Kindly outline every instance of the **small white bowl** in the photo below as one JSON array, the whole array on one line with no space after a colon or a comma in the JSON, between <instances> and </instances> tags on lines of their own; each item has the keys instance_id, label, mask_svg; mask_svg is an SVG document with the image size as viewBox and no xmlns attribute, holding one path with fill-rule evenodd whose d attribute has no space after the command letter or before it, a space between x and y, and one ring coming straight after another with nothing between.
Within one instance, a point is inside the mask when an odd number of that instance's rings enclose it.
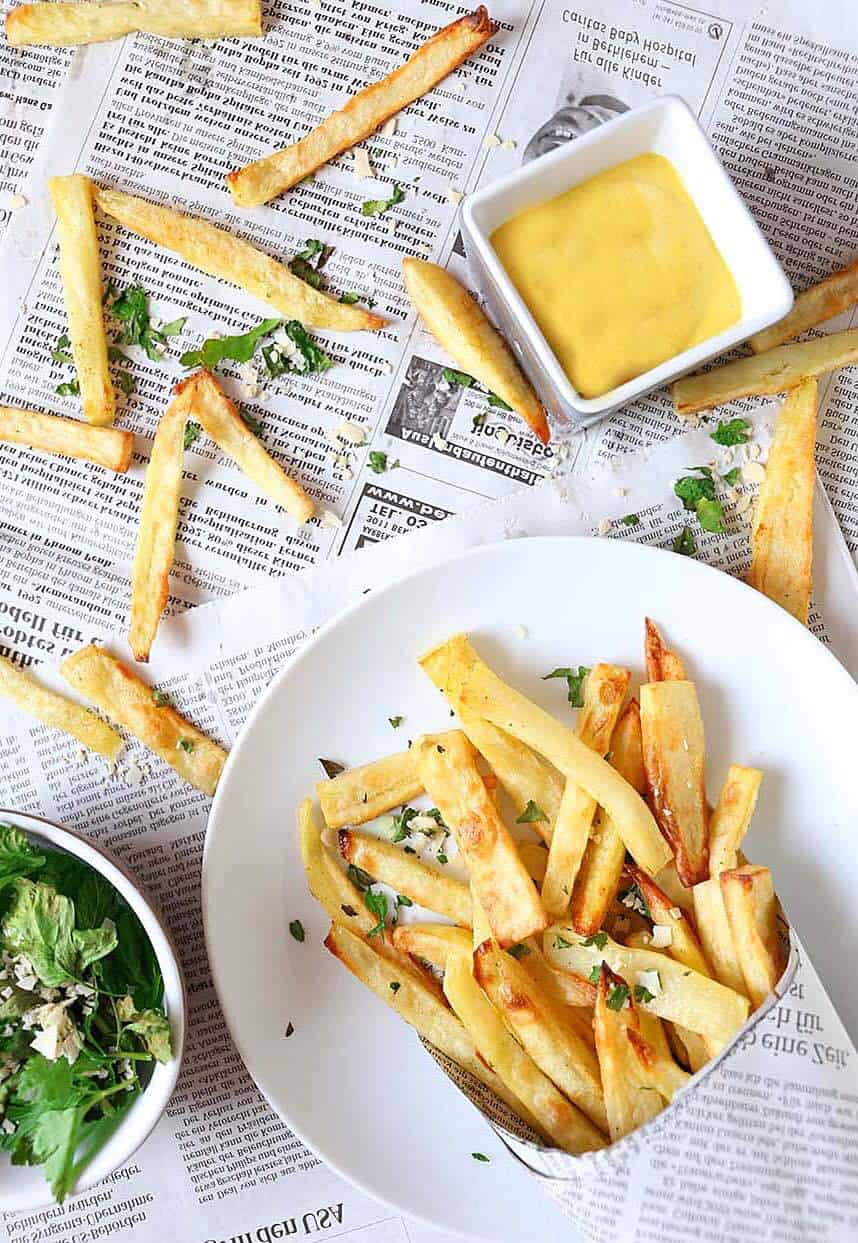
<instances>
[{"instance_id":1,"label":"small white bowl","mask_svg":"<svg viewBox=\"0 0 858 1243\"><path fill-rule=\"evenodd\" d=\"M138 882L102 850L67 830L36 816L0 809L0 824L10 824L22 830L33 843L59 849L77 857L90 866L112 884L138 917L153 947L164 981L164 1007L170 1021L173 1058L166 1066L156 1062L149 1082L108 1141L87 1166L72 1193L72 1197L100 1182L125 1163L141 1145L161 1118L177 1082L181 1064L186 1030L186 993L180 966L168 933L143 894ZM13 1166L7 1154L0 1152L0 1210L4 1213L36 1209L54 1203L41 1166Z\"/></svg>"},{"instance_id":2,"label":"small white bowl","mask_svg":"<svg viewBox=\"0 0 858 1243\"><path fill-rule=\"evenodd\" d=\"M472 273L491 314L515 351L547 410L562 421L570 420L576 428L584 428L606 414L696 368L786 315L794 302L791 287L756 222L728 176L690 109L680 97L666 96L620 115L485 187L464 201L461 229ZM651 151L666 156L675 166L735 280L741 299L741 319L729 328L598 397L584 399L573 387L490 243L491 233L516 213L555 196L624 161Z\"/></svg>"}]
</instances>

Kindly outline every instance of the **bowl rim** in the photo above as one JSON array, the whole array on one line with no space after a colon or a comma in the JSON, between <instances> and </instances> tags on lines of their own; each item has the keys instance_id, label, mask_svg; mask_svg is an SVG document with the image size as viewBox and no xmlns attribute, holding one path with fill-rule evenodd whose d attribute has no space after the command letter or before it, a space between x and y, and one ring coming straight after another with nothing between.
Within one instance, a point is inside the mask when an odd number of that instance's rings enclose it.
<instances>
[{"instance_id":1,"label":"bowl rim","mask_svg":"<svg viewBox=\"0 0 858 1243\"><path fill-rule=\"evenodd\" d=\"M149 1082L111 1137L83 1172L69 1195L70 1199L104 1181L135 1154L161 1119L178 1081L185 1049L187 1029L187 991L179 956L173 939L145 886L112 852L49 818L0 806L0 823L10 824L24 832L81 859L106 879L120 893L138 917L151 943L164 979L164 1007L170 1022L174 1056L166 1065L156 1062ZM3 1212L14 1213L47 1208L56 1205L47 1183L42 1180L31 1196L22 1195L19 1202L7 1203L8 1193L4 1190Z\"/></svg>"}]
</instances>

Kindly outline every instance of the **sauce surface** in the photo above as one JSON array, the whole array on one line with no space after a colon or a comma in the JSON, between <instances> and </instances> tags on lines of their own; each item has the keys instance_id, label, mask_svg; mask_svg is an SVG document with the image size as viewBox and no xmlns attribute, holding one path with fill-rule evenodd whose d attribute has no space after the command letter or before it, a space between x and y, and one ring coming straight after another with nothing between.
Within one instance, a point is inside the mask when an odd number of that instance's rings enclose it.
<instances>
[{"instance_id":1,"label":"sauce surface","mask_svg":"<svg viewBox=\"0 0 858 1243\"><path fill-rule=\"evenodd\" d=\"M736 283L673 164L663 155L649 153L632 158L508 219L490 238L500 260L579 395L595 398L736 323L742 308Z\"/></svg>"}]
</instances>

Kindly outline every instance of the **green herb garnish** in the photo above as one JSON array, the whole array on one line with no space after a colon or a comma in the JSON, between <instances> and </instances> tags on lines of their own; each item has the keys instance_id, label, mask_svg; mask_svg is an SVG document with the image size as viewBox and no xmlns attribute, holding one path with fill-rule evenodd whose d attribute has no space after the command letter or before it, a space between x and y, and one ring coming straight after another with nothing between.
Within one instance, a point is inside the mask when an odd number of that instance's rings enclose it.
<instances>
[{"instance_id":1,"label":"green herb garnish","mask_svg":"<svg viewBox=\"0 0 858 1243\"><path fill-rule=\"evenodd\" d=\"M614 1011L618 1011L622 1009L630 995L630 991L628 985L622 983L613 986L608 994L606 998L606 1004L608 1008Z\"/></svg>"},{"instance_id":2,"label":"green herb garnish","mask_svg":"<svg viewBox=\"0 0 858 1243\"><path fill-rule=\"evenodd\" d=\"M474 377L467 373L448 367L444 367L442 373L443 379L449 383L455 385L462 387L470 387L475 384Z\"/></svg>"},{"instance_id":3,"label":"green herb garnish","mask_svg":"<svg viewBox=\"0 0 858 1243\"><path fill-rule=\"evenodd\" d=\"M199 438L202 432L201 426L197 423L193 421L188 421L185 427L183 443L184 448L187 449Z\"/></svg>"},{"instance_id":4,"label":"green herb garnish","mask_svg":"<svg viewBox=\"0 0 858 1243\"><path fill-rule=\"evenodd\" d=\"M371 470L377 474L382 474L386 472L388 468L386 451L372 450L369 454L369 465Z\"/></svg>"},{"instance_id":5,"label":"green herb garnish","mask_svg":"<svg viewBox=\"0 0 858 1243\"><path fill-rule=\"evenodd\" d=\"M195 746L194 741L188 738L181 738L178 742L178 747L186 753L189 754L193 753Z\"/></svg>"},{"instance_id":6,"label":"green herb garnish","mask_svg":"<svg viewBox=\"0 0 858 1243\"><path fill-rule=\"evenodd\" d=\"M519 824L530 823L545 822L549 819L539 806L532 800L528 800L526 807L517 818L515 823Z\"/></svg>"},{"instance_id":7,"label":"green herb garnish","mask_svg":"<svg viewBox=\"0 0 858 1243\"><path fill-rule=\"evenodd\" d=\"M631 513L624 516L621 520L622 524L629 527L634 527L640 524L640 518L638 514L634 513Z\"/></svg>"},{"instance_id":8,"label":"green herb garnish","mask_svg":"<svg viewBox=\"0 0 858 1243\"><path fill-rule=\"evenodd\" d=\"M595 945L600 950L604 948L609 938L606 932L600 931L587 937L581 941L581 945L585 947L590 947Z\"/></svg>"},{"instance_id":9,"label":"green herb garnish","mask_svg":"<svg viewBox=\"0 0 858 1243\"><path fill-rule=\"evenodd\" d=\"M574 943L559 935L555 936L554 946L558 949L564 949L573 948L573 944Z\"/></svg>"},{"instance_id":10,"label":"green herb garnish","mask_svg":"<svg viewBox=\"0 0 858 1243\"><path fill-rule=\"evenodd\" d=\"M389 985L390 989L394 994L398 992L401 987L400 982L396 981L392 981Z\"/></svg>"},{"instance_id":11,"label":"green herb garnish","mask_svg":"<svg viewBox=\"0 0 858 1243\"><path fill-rule=\"evenodd\" d=\"M166 350L169 338L180 335L186 321L186 316L154 328L151 322L148 306L148 295L140 285L131 285L109 303L108 313L122 324L118 340L122 344L142 347L150 361L159 361Z\"/></svg>"},{"instance_id":12,"label":"green herb garnish","mask_svg":"<svg viewBox=\"0 0 858 1243\"><path fill-rule=\"evenodd\" d=\"M368 889L364 895L364 901L367 908L379 922L366 934L371 937L384 932L388 911L388 904L386 895L380 891Z\"/></svg>"},{"instance_id":13,"label":"green herb garnish","mask_svg":"<svg viewBox=\"0 0 858 1243\"><path fill-rule=\"evenodd\" d=\"M289 922L289 931L292 937L297 941L303 943L305 939L305 931L302 923L299 919L295 919Z\"/></svg>"},{"instance_id":14,"label":"green herb garnish","mask_svg":"<svg viewBox=\"0 0 858 1243\"><path fill-rule=\"evenodd\" d=\"M734 467L722 475L722 479L730 486L734 486L738 482L741 472L739 467Z\"/></svg>"},{"instance_id":15,"label":"green herb garnish","mask_svg":"<svg viewBox=\"0 0 858 1243\"><path fill-rule=\"evenodd\" d=\"M634 987L634 998L636 1002L645 1004L655 1000L655 995L644 986L639 984Z\"/></svg>"},{"instance_id":16,"label":"green herb garnish","mask_svg":"<svg viewBox=\"0 0 858 1243\"><path fill-rule=\"evenodd\" d=\"M689 556L693 556L696 551L696 542L693 533L687 525L673 540L671 547L674 552L680 555Z\"/></svg>"},{"instance_id":17,"label":"green herb garnish","mask_svg":"<svg viewBox=\"0 0 858 1243\"><path fill-rule=\"evenodd\" d=\"M398 184L394 184L391 196L387 199L368 200L363 202L361 209L362 216L370 217L382 214L392 207L400 203L404 200L405 196L404 192Z\"/></svg>"},{"instance_id":18,"label":"green herb garnish","mask_svg":"<svg viewBox=\"0 0 858 1243\"><path fill-rule=\"evenodd\" d=\"M568 667L559 667L543 677L543 681L558 678L565 678L567 682L569 704L574 708L579 708L583 706L583 684L590 670L588 667L580 666L576 669Z\"/></svg>"},{"instance_id":19,"label":"green herb garnish","mask_svg":"<svg viewBox=\"0 0 858 1243\"><path fill-rule=\"evenodd\" d=\"M514 958L518 960L530 954L531 952L528 946L518 943L520 944L515 944L508 948L507 952Z\"/></svg>"},{"instance_id":20,"label":"green herb garnish","mask_svg":"<svg viewBox=\"0 0 858 1243\"><path fill-rule=\"evenodd\" d=\"M213 369L226 359L243 364L251 360L261 339L271 333L281 325L282 320L273 318L261 321L258 325L244 334L206 339L198 350L185 352L180 359L181 365L188 368L199 367Z\"/></svg>"},{"instance_id":21,"label":"green herb garnish","mask_svg":"<svg viewBox=\"0 0 858 1243\"><path fill-rule=\"evenodd\" d=\"M359 302L361 296L359 293L352 291L348 291L341 294L338 300L341 303L350 305Z\"/></svg>"},{"instance_id":22,"label":"green herb garnish","mask_svg":"<svg viewBox=\"0 0 858 1243\"><path fill-rule=\"evenodd\" d=\"M601 965L594 965L592 968L588 978L591 983L598 984L601 976Z\"/></svg>"},{"instance_id":23,"label":"green herb garnish","mask_svg":"<svg viewBox=\"0 0 858 1243\"><path fill-rule=\"evenodd\" d=\"M152 700L156 707L162 707L169 706L170 702L169 698L166 693L157 688L152 690Z\"/></svg>"},{"instance_id":24,"label":"green herb garnish","mask_svg":"<svg viewBox=\"0 0 858 1243\"><path fill-rule=\"evenodd\" d=\"M55 390L56 394L63 396L80 396L80 387L79 382L76 378L68 382L64 382L58 385Z\"/></svg>"},{"instance_id":25,"label":"green herb garnish","mask_svg":"<svg viewBox=\"0 0 858 1243\"><path fill-rule=\"evenodd\" d=\"M750 423L747 419L739 417L729 420L721 420L714 432L710 433L711 439L722 446L734 446L747 443L750 437Z\"/></svg>"},{"instance_id":26,"label":"green herb garnish","mask_svg":"<svg viewBox=\"0 0 858 1243\"><path fill-rule=\"evenodd\" d=\"M484 1154L480 1152L472 1152L472 1158L480 1162L486 1163L490 1163L490 1158Z\"/></svg>"},{"instance_id":27,"label":"green herb garnish","mask_svg":"<svg viewBox=\"0 0 858 1243\"><path fill-rule=\"evenodd\" d=\"M695 512L702 528L707 531L720 534L725 530L723 519L723 506L716 496L714 479L710 467L692 467L698 474L681 477L674 485L674 492L679 497L687 511Z\"/></svg>"},{"instance_id":28,"label":"green herb garnish","mask_svg":"<svg viewBox=\"0 0 858 1243\"><path fill-rule=\"evenodd\" d=\"M267 373L270 378L277 378L283 374L292 373L304 375L324 372L333 365L329 356L312 339L299 321L291 320L284 325L284 334L296 345L301 358L301 364L276 343L263 347L262 354Z\"/></svg>"},{"instance_id":29,"label":"green herb garnish","mask_svg":"<svg viewBox=\"0 0 858 1243\"><path fill-rule=\"evenodd\" d=\"M394 843L402 840L410 834L409 824L419 814L416 809L409 807L404 807L401 812L393 817L393 829L391 839Z\"/></svg>"},{"instance_id":30,"label":"green herb garnish","mask_svg":"<svg viewBox=\"0 0 858 1243\"><path fill-rule=\"evenodd\" d=\"M374 878L365 871L353 864L349 864L347 870L347 877L356 887L360 892L365 892L371 887L374 882Z\"/></svg>"},{"instance_id":31,"label":"green herb garnish","mask_svg":"<svg viewBox=\"0 0 858 1243\"><path fill-rule=\"evenodd\" d=\"M65 364L74 365L74 359L70 351L71 344L68 334L64 333L59 337L53 350L51 356L52 362L59 364Z\"/></svg>"},{"instance_id":32,"label":"green herb garnish","mask_svg":"<svg viewBox=\"0 0 858 1243\"><path fill-rule=\"evenodd\" d=\"M395 729L400 727L403 722L405 718L401 714L396 716L390 717L388 719L390 726Z\"/></svg>"},{"instance_id":33,"label":"green herb garnish","mask_svg":"<svg viewBox=\"0 0 858 1243\"><path fill-rule=\"evenodd\" d=\"M509 412L512 412L512 407L495 394L490 392L487 399L489 406Z\"/></svg>"}]
</instances>

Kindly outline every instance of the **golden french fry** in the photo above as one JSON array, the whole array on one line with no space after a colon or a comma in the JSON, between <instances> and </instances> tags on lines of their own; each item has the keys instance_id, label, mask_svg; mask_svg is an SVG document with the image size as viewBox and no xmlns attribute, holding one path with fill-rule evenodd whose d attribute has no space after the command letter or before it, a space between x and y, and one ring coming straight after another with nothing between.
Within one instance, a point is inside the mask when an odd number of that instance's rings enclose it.
<instances>
[{"instance_id":1,"label":"golden french fry","mask_svg":"<svg viewBox=\"0 0 858 1243\"><path fill-rule=\"evenodd\" d=\"M572 732L526 697L507 685L483 663L465 635L456 635L446 643L452 650L449 667L457 681L452 693L458 696L469 713L488 719L541 754L567 777L584 789L613 819L630 853L651 875L660 870L670 858L671 852L646 805L637 792L603 759L584 745Z\"/></svg>"},{"instance_id":2,"label":"golden french fry","mask_svg":"<svg viewBox=\"0 0 858 1243\"><path fill-rule=\"evenodd\" d=\"M130 464L134 443L133 433L111 427L95 426L71 418L18 408L0 407L0 441L18 444L33 450L88 461L118 473L126 472Z\"/></svg>"},{"instance_id":3,"label":"golden french fry","mask_svg":"<svg viewBox=\"0 0 858 1243\"><path fill-rule=\"evenodd\" d=\"M227 181L234 202L243 207L259 206L287 190L324 164L373 133L389 118L426 93L483 44L496 30L485 8L481 6L473 12L440 29L416 50L403 65L383 79L366 87L299 141L228 174Z\"/></svg>"},{"instance_id":4,"label":"golden french fry","mask_svg":"<svg viewBox=\"0 0 858 1243\"><path fill-rule=\"evenodd\" d=\"M112 764L124 744L121 736L91 711L38 683L32 675L17 666L7 658L0 656L0 697L6 698L22 710L49 727L59 729L70 735L87 748L101 755Z\"/></svg>"},{"instance_id":5,"label":"golden french fry","mask_svg":"<svg viewBox=\"0 0 858 1243\"><path fill-rule=\"evenodd\" d=\"M656 682L674 680L687 680L683 663L679 655L667 647L656 623L648 617L645 620L645 656L648 682Z\"/></svg>"},{"instance_id":6,"label":"golden french fry","mask_svg":"<svg viewBox=\"0 0 858 1243\"><path fill-rule=\"evenodd\" d=\"M637 1070L640 1077L653 1091L661 1096L667 1104L673 1101L675 1094L686 1086L690 1078L689 1074L678 1066L668 1048L666 1040L663 1036L666 1054L648 1041L641 1022L640 1030L630 1028L627 1032L627 1038L637 1063ZM660 1023L659 1019L654 1019L655 1023ZM646 1016L652 1020L654 1016Z\"/></svg>"},{"instance_id":7,"label":"golden french fry","mask_svg":"<svg viewBox=\"0 0 858 1243\"><path fill-rule=\"evenodd\" d=\"M692 889L685 886L679 878L676 868L675 860L671 860L654 878L657 885L667 896L673 905L679 907L688 914L693 914L694 908Z\"/></svg>"},{"instance_id":8,"label":"golden french fry","mask_svg":"<svg viewBox=\"0 0 858 1243\"><path fill-rule=\"evenodd\" d=\"M125 727L148 748L168 763L187 781L205 794L213 795L227 757L226 751L187 721L169 705L160 706L156 703L152 689L124 664L102 648L90 645L71 654L60 664L60 672L71 685L116 723Z\"/></svg>"},{"instance_id":9,"label":"golden french fry","mask_svg":"<svg viewBox=\"0 0 858 1243\"><path fill-rule=\"evenodd\" d=\"M83 414L90 423L103 426L111 424L115 416L115 397L110 376L103 313L101 267L93 204L93 188L89 178L77 174L49 179L49 190L56 215L60 252L60 270L68 319L69 336L79 385ZM9 21L23 10L17 8L7 18L7 30Z\"/></svg>"},{"instance_id":10,"label":"golden french fry","mask_svg":"<svg viewBox=\"0 0 858 1243\"><path fill-rule=\"evenodd\" d=\"M762 353L743 358L705 373L676 380L672 386L673 401L678 414L688 415L714 407L744 396L765 396L784 392L813 377L858 362L858 327L843 332L833 333L807 341L780 346Z\"/></svg>"},{"instance_id":11,"label":"golden french fry","mask_svg":"<svg viewBox=\"0 0 858 1243\"><path fill-rule=\"evenodd\" d=\"M499 1078L480 1057L468 1032L453 1012L428 986L413 975L401 971L398 965L377 952L373 946L340 924L333 923L324 943L327 949L337 958L363 983L432 1045L487 1086L515 1112L531 1123L529 1116Z\"/></svg>"},{"instance_id":12,"label":"golden french fry","mask_svg":"<svg viewBox=\"0 0 858 1243\"><path fill-rule=\"evenodd\" d=\"M568 926L556 923L544 932L543 949L549 961L586 978L604 961L615 972L636 986L639 973L653 971L658 973L661 991L644 1007L659 1017L681 1025L710 1039L720 1047L730 1041L748 1017L748 1001L723 985L654 950L620 945L605 935L604 943L585 945L583 940Z\"/></svg>"},{"instance_id":13,"label":"golden french fry","mask_svg":"<svg viewBox=\"0 0 858 1243\"><path fill-rule=\"evenodd\" d=\"M260 0L168 0L127 0L96 2L65 3L59 2L24 4L6 15L6 37L11 46L39 45L59 47L95 43L119 38L129 33L143 32L169 38L215 39L230 36L262 36Z\"/></svg>"},{"instance_id":14,"label":"golden french fry","mask_svg":"<svg viewBox=\"0 0 858 1243\"><path fill-rule=\"evenodd\" d=\"M668 1027L681 1049L681 1059L684 1065L688 1065L693 1072L699 1071L720 1049L721 1042L699 1034L677 1023L668 1023ZM629 948L651 950L652 935L641 929L626 936L625 943ZM660 949L656 952L667 956L667 950ZM646 1015L652 1019L656 1016ZM743 988L741 995L745 995ZM643 1010L639 1013L644 1016Z\"/></svg>"},{"instance_id":15,"label":"golden french fry","mask_svg":"<svg viewBox=\"0 0 858 1243\"><path fill-rule=\"evenodd\" d=\"M422 793L423 789L415 754L410 749L343 772L334 778L317 783L316 787L325 821L329 828L337 829L350 825L359 825L408 802Z\"/></svg>"},{"instance_id":16,"label":"golden french fry","mask_svg":"<svg viewBox=\"0 0 858 1243\"><path fill-rule=\"evenodd\" d=\"M473 879L470 883L473 916L472 943L474 951L487 940L494 940L492 929L480 900Z\"/></svg>"},{"instance_id":17,"label":"golden french fry","mask_svg":"<svg viewBox=\"0 0 858 1243\"><path fill-rule=\"evenodd\" d=\"M709 859L710 877L717 877L723 871L733 869L739 865L738 852L754 812L763 775L761 770L735 765L730 766L716 806L710 819L710 846Z\"/></svg>"},{"instance_id":18,"label":"golden french fry","mask_svg":"<svg viewBox=\"0 0 858 1243\"><path fill-rule=\"evenodd\" d=\"M815 458L817 411L817 381L809 378L790 391L777 417L765 475L755 507L751 538L752 558L748 580L751 585L778 603L806 626L808 618L812 578L813 532L813 501L816 475Z\"/></svg>"},{"instance_id":19,"label":"golden french fry","mask_svg":"<svg viewBox=\"0 0 858 1243\"><path fill-rule=\"evenodd\" d=\"M599 808L576 880L573 892L570 914L576 930L585 935L596 933L603 925L605 917L617 891L625 858L626 848L618 829L609 816ZM611 764L638 793L644 793L646 786L642 749L639 704L632 699L623 711L611 737Z\"/></svg>"},{"instance_id":20,"label":"golden french fry","mask_svg":"<svg viewBox=\"0 0 858 1243\"><path fill-rule=\"evenodd\" d=\"M756 1009L774 989L783 971L783 959L777 931L778 905L770 869L763 867L748 865L720 873L719 881L730 928L751 1003Z\"/></svg>"},{"instance_id":21,"label":"golden french fry","mask_svg":"<svg viewBox=\"0 0 858 1243\"><path fill-rule=\"evenodd\" d=\"M566 1020L563 1008L558 1007L517 959L487 942L476 950L473 960L474 976L511 1032L540 1069L603 1133L607 1133L607 1118L596 1059L591 1049Z\"/></svg>"},{"instance_id":22,"label":"golden french fry","mask_svg":"<svg viewBox=\"0 0 858 1243\"><path fill-rule=\"evenodd\" d=\"M385 883L421 906L449 918L462 927L470 928L472 921L472 908L468 885L405 853L397 846L374 837L343 828L337 834L339 851L344 859L365 871L376 880Z\"/></svg>"},{"instance_id":23,"label":"golden french fry","mask_svg":"<svg viewBox=\"0 0 858 1243\"><path fill-rule=\"evenodd\" d=\"M670 940L664 947L670 957L704 975L711 977L713 973L691 921L683 909L675 904L643 870L633 864L626 864L625 873L631 883L637 886L654 924L669 930Z\"/></svg>"},{"instance_id":24,"label":"golden french fry","mask_svg":"<svg viewBox=\"0 0 858 1243\"><path fill-rule=\"evenodd\" d=\"M189 389L179 386L170 404L159 422L153 442L146 472L138 526L137 541L131 580L131 598L128 643L137 662L147 662L169 594L169 578L175 554L175 544L182 488L185 429L188 417Z\"/></svg>"},{"instance_id":25,"label":"golden french fry","mask_svg":"<svg viewBox=\"0 0 858 1243\"><path fill-rule=\"evenodd\" d=\"M551 839L547 869L541 892L543 904L548 914L557 918L564 915L569 906L573 889L589 838L596 807L595 799L571 781L567 781ZM584 683L583 704L579 714L576 729L577 736L582 743L600 756L607 754L611 738L630 679L630 671L605 664L597 664L591 668Z\"/></svg>"},{"instance_id":26,"label":"golden french fry","mask_svg":"<svg viewBox=\"0 0 858 1243\"><path fill-rule=\"evenodd\" d=\"M476 751L461 731L452 731L444 735L423 736L412 748L418 758L419 770L424 788L439 808L444 820L455 836L480 902L495 936L502 946L511 945L544 928L547 921L537 893L510 835L486 789L476 765Z\"/></svg>"},{"instance_id":27,"label":"golden french fry","mask_svg":"<svg viewBox=\"0 0 858 1243\"><path fill-rule=\"evenodd\" d=\"M547 864L548 853L544 847L539 843L523 841L516 841L516 848L529 874L537 886L541 886L544 877Z\"/></svg>"},{"instance_id":28,"label":"golden french fry","mask_svg":"<svg viewBox=\"0 0 858 1243\"><path fill-rule=\"evenodd\" d=\"M664 1109L664 1102L652 1083L645 1080L642 1069L653 1057L651 1048L640 1034L634 1009L630 1000L622 1001L623 993L628 998L629 990L623 978L613 973L603 962L600 973L594 1019L596 1048L603 1087L611 1141L615 1142L652 1119ZM633 1031L637 1040L637 1047L630 1041Z\"/></svg>"},{"instance_id":29,"label":"golden french fry","mask_svg":"<svg viewBox=\"0 0 858 1243\"><path fill-rule=\"evenodd\" d=\"M592 1026L590 1013L595 1002L595 985L569 972L560 970L547 961L536 937L531 937L521 944L527 952L520 956L520 960L528 973L556 1004L564 1006L568 1016L574 1012L585 1019L585 1024L589 1029L588 1041L592 1044Z\"/></svg>"},{"instance_id":30,"label":"golden french fry","mask_svg":"<svg viewBox=\"0 0 858 1243\"><path fill-rule=\"evenodd\" d=\"M244 240L209 222L119 191L94 187L95 200L101 210L135 233L179 255L188 263L209 275L236 285L259 298L288 318L298 320L306 327L335 329L341 331L374 330L385 325L385 319L356 305L342 303L295 276L288 267Z\"/></svg>"},{"instance_id":31,"label":"golden french fry","mask_svg":"<svg viewBox=\"0 0 858 1243\"><path fill-rule=\"evenodd\" d=\"M663 1023L658 1017L638 1007L636 1011L640 1034L649 1046L654 1057L650 1064L650 1072L653 1084L667 1102L671 1102L675 1093L685 1087L690 1076L678 1066L673 1056ZM643 1071L644 1065L642 1060L641 1065Z\"/></svg>"},{"instance_id":32,"label":"golden french fry","mask_svg":"<svg viewBox=\"0 0 858 1243\"><path fill-rule=\"evenodd\" d=\"M428 924L410 923L397 925L391 934L393 944L397 949L426 961L438 970L444 971L451 954L459 953L470 954L472 947L472 939L470 929L447 924Z\"/></svg>"},{"instance_id":33,"label":"golden french fry","mask_svg":"<svg viewBox=\"0 0 858 1243\"><path fill-rule=\"evenodd\" d=\"M417 258L407 258L402 261L403 278L411 301L435 339L462 370L471 375L520 415L542 443L547 444L550 439L550 431L544 409L532 387L519 368L510 349L468 290L451 274L437 264Z\"/></svg>"},{"instance_id":34,"label":"golden french fry","mask_svg":"<svg viewBox=\"0 0 858 1243\"><path fill-rule=\"evenodd\" d=\"M694 911L698 933L708 961L712 964L714 975L721 983L743 995L748 996L740 961L733 940L720 886L719 873L711 879L697 884L693 888Z\"/></svg>"},{"instance_id":35,"label":"golden french fry","mask_svg":"<svg viewBox=\"0 0 858 1243\"><path fill-rule=\"evenodd\" d=\"M643 753L651 801L662 832L674 850L678 876L688 887L708 877L708 826L709 814L705 791L704 766L705 747L703 725L695 687L692 682L676 680L643 684L640 694Z\"/></svg>"},{"instance_id":36,"label":"golden french fry","mask_svg":"<svg viewBox=\"0 0 858 1243\"><path fill-rule=\"evenodd\" d=\"M858 301L858 260L831 275L797 295L791 310L783 319L749 338L748 343L754 353L760 353L780 345L797 337L812 328L839 315Z\"/></svg>"},{"instance_id":37,"label":"golden french fry","mask_svg":"<svg viewBox=\"0 0 858 1243\"><path fill-rule=\"evenodd\" d=\"M506 1029L503 1020L488 1000L474 979L469 958L456 955L450 957L444 977L444 991L451 1006L470 1034L479 1053L491 1065L510 1093L522 1103L528 1114L536 1118L540 1129L562 1148L574 1155L605 1147L605 1141L599 1130L572 1104L560 1093Z\"/></svg>"},{"instance_id":38,"label":"golden french fry","mask_svg":"<svg viewBox=\"0 0 858 1243\"><path fill-rule=\"evenodd\" d=\"M195 373L177 386L176 393L188 392L189 414L199 421L205 431L269 500L286 511L300 524L305 522L314 514L314 503L299 483L291 478L267 451L258 436L253 433L241 417L236 406L227 396L213 375L205 370Z\"/></svg>"}]
</instances>

